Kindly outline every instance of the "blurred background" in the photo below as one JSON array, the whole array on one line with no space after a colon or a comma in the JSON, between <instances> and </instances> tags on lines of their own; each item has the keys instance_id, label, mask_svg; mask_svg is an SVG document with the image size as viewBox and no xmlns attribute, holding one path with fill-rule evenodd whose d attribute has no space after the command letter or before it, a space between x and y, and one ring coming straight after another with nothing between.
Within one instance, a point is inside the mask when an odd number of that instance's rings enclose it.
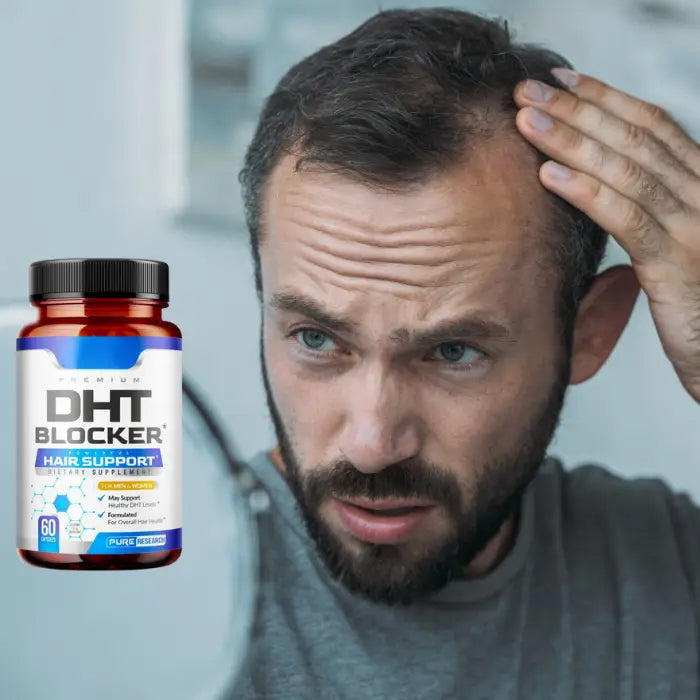
<instances>
[{"instance_id":1,"label":"blurred background","mask_svg":"<svg viewBox=\"0 0 700 700\"><path fill-rule=\"evenodd\" d=\"M380 9L450 4L443 2L280 0L51 0L0 0L0 299L27 307L27 267L32 260L55 257L119 256L164 259L171 266L171 307L165 315L183 328L185 368L218 415L243 459L275 444L258 365L259 316L237 176L262 100L292 63L346 33ZM138 615L153 622L172 617L150 640L156 648L131 697L196 697L197 677L228 652L240 655L247 615L228 594L235 583L228 540L211 542L212 512L225 521L228 504L217 500L219 458L212 447L194 448L184 472L201 468L205 483L185 490L185 539L190 524L207 523L182 559L168 570L99 576L40 571L21 564L14 553L14 490L3 487L2 576L0 583L0 698L44 698L42 680L32 673L37 633L53 648L54 673L67 672L68 651L90 654L79 639L79 626L67 611L55 624L27 624L22 602L40 600L33 617L50 620L73 600L117 601L117 591L132 591L142 602ZM517 40L541 43L565 56L578 68L641 98L664 106L696 140L700 139L700 4L695 0L589 0L585 3L563 3L556 0L476 0L450 3L453 7L506 18ZM620 342L605 367L592 380L569 391L559 431L549 450L569 466L593 460L624 476L657 475L700 500L700 432L697 406L683 390L662 351L643 294ZM14 444L14 339L22 315L8 306L0 320L6 324L0 358L2 439ZM81 688L52 683L52 698L84 697ZM629 260L613 241L603 268ZM15 464L9 458L0 485L13 484ZM202 595L203 573L220 584ZM234 647L229 633L233 618L242 630ZM154 676L171 674L157 694ZM54 598L45 598L46 585L52 586ZM214 339L223 352L209 351Z\"/></svg>"}]
</instances>

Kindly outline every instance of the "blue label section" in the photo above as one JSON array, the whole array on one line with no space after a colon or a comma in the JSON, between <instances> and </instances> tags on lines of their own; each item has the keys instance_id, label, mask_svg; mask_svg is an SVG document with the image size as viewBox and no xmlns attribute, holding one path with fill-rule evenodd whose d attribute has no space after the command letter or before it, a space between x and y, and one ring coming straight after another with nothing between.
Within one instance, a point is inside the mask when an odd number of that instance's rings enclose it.
<instances>
[{"instance_id":1,"label":"blue label section","mask_svg":"<svg viewBox=\"0 0 700 700\"><path fill-rule=\"evenodd\" d=\"M133 367L142 352L147 349L182 350L182 338L175 338L132 336L101 336L51 337L40 337L18 338L16 344L16 350L48 349L54 354L59 364L66 369L127 369Z\"/></svg>"},{"instance_id":2,"label":"blue label section","mask_svg":"<svg viewBox=\"0 0 700 700\"><path fill-rule=\"evenodd\" d=\"M50 552L59 553L59 534L60 530L58 516L50 516L40 516L38 520L38 548L40 552Z\"/></svg>"},{"instance_id":3,"label":"blue label section","mask_svg":"<svg viewBox=\"0 0 700 700\"><path fill-rule=\"evenodd\" d=\"M72 449L50 448L37 448L35 467L45 468L49 467L74 468L140 468L163 467L162 457L160 448L99 449Z\"/></svg>"},{"instance_id":4,"label":"blue label section","mask_svg":"<svg viewBox=\"0 0 700 700\"><path fill-rule=\"evenodd\" d=\"M182 528L168 530L135 532L115 533L106 533L102 532L97 534L87 553L92 554L130 554L182 548Z\"/></svg>"}]
</instances>

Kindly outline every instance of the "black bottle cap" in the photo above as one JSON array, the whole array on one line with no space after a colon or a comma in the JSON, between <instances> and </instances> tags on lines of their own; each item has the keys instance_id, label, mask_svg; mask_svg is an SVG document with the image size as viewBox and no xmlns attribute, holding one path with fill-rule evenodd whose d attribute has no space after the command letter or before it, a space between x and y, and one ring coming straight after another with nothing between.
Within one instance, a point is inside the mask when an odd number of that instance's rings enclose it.
<instances>
[{"instance_id":1,"label":"black bottle cap","mask_svg":"<svg viewBox=\"0 0 700 700\"><path fill-rule=\"evenodd\" d=\"M165 262L150 260L114 258L74 258L46 260L34 262L30 265L30 301L67 298L106 297L139 298L169 301L169 268Z\"/></svg>"}]
</instances>

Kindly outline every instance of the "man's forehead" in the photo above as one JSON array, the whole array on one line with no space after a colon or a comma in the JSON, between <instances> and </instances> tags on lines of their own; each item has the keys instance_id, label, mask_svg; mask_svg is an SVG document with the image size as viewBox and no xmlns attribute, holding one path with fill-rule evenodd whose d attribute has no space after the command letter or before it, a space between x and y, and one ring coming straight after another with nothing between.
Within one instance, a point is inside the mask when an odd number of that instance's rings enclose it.
<instances>
[{"instance_id":1,"label":"man's forehead","mask_svg":"<svg viewBox=\"0 0 700 700\"><path fill-rule=\"evenodd\" d=\"M266 255L261 244L261 262L266 275L265 287L271 294L288 287L318 300L333 301L328 307L344 318L385 319L384 329L395 329L391 340L398 345L413 343L416 329L428 330L432 319L466 319L463 313L472 309L471 324L461 324L476 334L505 338L520 324L528 303L542 305L535 292L525 293L524 286L532 288L536 278L544 279L538 267L542 249L531 240L539 234L533 228L532 196L524 196L522 184L511 185L492 161L482 156L456 173L448 172L402 193L382 192L337 173L294 171L295 158L289 156L272 178L269 201L270 213L263 239L270 233ZM336 323L333 328L351 336L351 327ZM394 309L401 308L404 322L395 324ZM277 311L294 305L277 304Z\"/></svg>"},{"instance_id":2,"label":"man's forehead","mask_svg":"<svg viewBox=\"0 0 700 700\"><path fill-rule=\"evenodd\" d=\"M524 167L522 153L506 147L488 149L484 147L476 150L451 168L435 174L416 184L388 189L361 181L350 175L328 171L307 169L295 171L296 155L286 155L275 167L269 178L263 203L264 235L288 233L288 222L323 222L340 233L344 231L363 232L384 236L414 231L449 232L459 229L462 235L487 233L492 237L507 237L513 242L528 238L542 210L534 200L540 188L536 167Z\"/></svg>"}]
</instances>

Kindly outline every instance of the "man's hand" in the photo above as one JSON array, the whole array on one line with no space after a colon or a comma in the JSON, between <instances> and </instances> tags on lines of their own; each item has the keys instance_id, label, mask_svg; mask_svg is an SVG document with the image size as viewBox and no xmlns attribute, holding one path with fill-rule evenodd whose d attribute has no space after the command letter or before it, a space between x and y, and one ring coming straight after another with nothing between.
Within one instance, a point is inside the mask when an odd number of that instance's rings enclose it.
<instances>
[{"instance_id":1,"label":"man's hand","mask_svg":"<svg viewBox=\"0 0 700 700\"><path fill-rule=\"evenodd\" d=\"M552 73L567 88L559 89L533 81L520 82L515 88L514 99L519 108L515 123L521 134L557 162L547 161L538 172L542 184L584 212L614 237L627 252L640 285L648 296L651 313L664 349L683 385L695 400L700 403L700 146L659 106L645 102L589 76L555 68ZM545 89L544 99L537 100L527 87L530 82ZM531 123L533 118L546 128L539 130ZM569 179L556 177L557 171L570 174Z\"/></svg>"}]
</instances>

